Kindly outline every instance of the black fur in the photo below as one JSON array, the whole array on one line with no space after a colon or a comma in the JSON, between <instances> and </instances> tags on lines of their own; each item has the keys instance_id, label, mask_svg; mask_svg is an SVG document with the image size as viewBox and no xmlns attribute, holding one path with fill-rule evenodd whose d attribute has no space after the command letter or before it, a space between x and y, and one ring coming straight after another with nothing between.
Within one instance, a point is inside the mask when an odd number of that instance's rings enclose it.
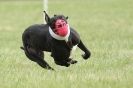
<instances>
[{"instance_id":1,"label":"black fur","mask_svg":"<svg viewBox=\"0 0 133 88\"><path fill-rule=\"evenodd\" d=\"M38 63L41 67L48 69L54 70L53 68L49 66L49 65L44 59L44 55L43 51L51 52L51 56L53 57L56 64L59 65L68 67L70 64L74 64L78 62L69 58L71 51L71 50L73 46L78 44L78 46L81 50L85 52L85 53L86 54L82 55L84 59L88 59L90 56L90 52L85 46L81 40L78 33L72 28L70 28L70 34L69 39L67 43L63 40L57 40L52 37L51 36L49 32L49 25L53 30L55 25L54 24L57 19L62 19L66 21L67 22L68 17L64 17L63 15L54 15L54 17L50 18L47 14L45 11L45 19L47 23L48 24L36 24L29 27L25 30L22 36L23 45L24 46L20 48L23 49L25 51L25 55L31 60Z\"/></svg>"}]
</instances>

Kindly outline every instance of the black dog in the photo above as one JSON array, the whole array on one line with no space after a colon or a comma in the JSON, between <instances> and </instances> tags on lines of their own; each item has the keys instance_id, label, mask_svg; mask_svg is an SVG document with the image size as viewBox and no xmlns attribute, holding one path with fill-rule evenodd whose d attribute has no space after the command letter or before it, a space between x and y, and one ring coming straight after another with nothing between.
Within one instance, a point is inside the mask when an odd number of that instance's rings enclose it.
<instances>
[{"instance_id":1,"label":"black dog","mask_svg":"<svg viewBox=\"0 0 133 88\"><path fill-rule=\"evenodd\" d=\"M44 59L44 55L43 51L51 52L51 56L53 57L56 64L59 65L68 67L70 64L74 64L78 61L70 59L70 54L73 47L77 45L81 50L85 52L85 54L81 56L85 59L88 59L90 56L90 52L85 46L81 40L78 33L72 28L69 28L69 26L67 22L68 17L66 17L62 15L54 15L54 17L50 18L46 12L44 10L45 14L45 20L47 24L36 24L29 27L25 30L22 36L23 44L24 47L20 47L25 51L26 56L31 60L38 63L40 66L44 68L53 70L53 68L49 66L49 65Z\"/></svg>"}]
</instances>

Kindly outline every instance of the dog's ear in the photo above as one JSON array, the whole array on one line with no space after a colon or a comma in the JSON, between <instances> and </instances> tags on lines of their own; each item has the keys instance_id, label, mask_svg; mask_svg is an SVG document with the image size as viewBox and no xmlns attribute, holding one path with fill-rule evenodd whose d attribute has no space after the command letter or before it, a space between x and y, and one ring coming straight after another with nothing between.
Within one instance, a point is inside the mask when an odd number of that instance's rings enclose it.
<instances>
[{"instance_id":1,"label":"dog's ear","mask_svg":"<svg viewBox=\"0 0 133 88\"><path fill-rule=\"evenodd\" d=\"M68 16L64 17L67 19L68 19Z\"/></svg>"},{"instance_id":2,"label":"dog's ear","mask_svg":"<svg viewBox=\"0 0 133 88\"><path fill-rule=\"evenodd\" d=\"M45 14L45 20L48 25L50 22L50 18L46 12L47 11L43 11Z\"/></svg>"}]
</instances>

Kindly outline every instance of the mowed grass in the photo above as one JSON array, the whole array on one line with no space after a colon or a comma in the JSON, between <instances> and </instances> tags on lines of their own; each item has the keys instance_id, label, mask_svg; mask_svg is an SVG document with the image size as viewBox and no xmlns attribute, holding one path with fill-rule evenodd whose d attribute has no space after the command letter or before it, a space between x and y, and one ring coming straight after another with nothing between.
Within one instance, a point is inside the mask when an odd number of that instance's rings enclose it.
<instances>
[{"instance_id":1,"label":"mowed grass","mask_svg":"<svg viewBox=\"0 0 133 88\"><path fill-rule=\"evenodd\" d=\"M85 44L92 54L91 58L87 60L83 60L81 56L82 52L81 50L77 49L74 55L74 59L78 60L78 63L76 65L72 65L68 68L59 66L56 65L53 60L50 56L50 53L45 53L45 58L48 62L56 71L49 71L44 69L40 67L35 63L27 59L24 53L19 47L22 45L21 36L24 30L29 26L33 24L39 23L43 23L43 4L41 0L31 1L24 1L18 0L14 1L14 0L9 1L0 1L0 88L132 88L133 84L133 19L133 1L131 0L71 0L49 0L49 13L52 17L53 14L63 14L70 17L69 18L68 22L78 31L81 36L81 38Z\"/></svg>"}]
</instances>

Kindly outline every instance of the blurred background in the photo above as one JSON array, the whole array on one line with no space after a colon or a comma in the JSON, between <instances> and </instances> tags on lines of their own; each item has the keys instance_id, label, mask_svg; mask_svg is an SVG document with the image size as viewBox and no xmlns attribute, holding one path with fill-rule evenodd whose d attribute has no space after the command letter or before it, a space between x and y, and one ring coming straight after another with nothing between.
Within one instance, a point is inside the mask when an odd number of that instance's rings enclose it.
<instances>
[{"instance_id":1,"label":"blurred background","mask_svg":"<svg viewBox=\"0 0 133 88\"><path fill-rule=\"evenodd\" d=\"M62 14L69 17L68 21L70 25L77 30L86 46L91 51L92 55L89 60L83 60L81 56L82 52L78 48L74 55L74 59L78 60L78 63L67 68L55 65L54 60L50 57L50 53L45 53L45 58L52 67L56 69L56 72L48 71L40 67L35 63L27 59L24 53L20 48L22 45L22 41L21 39L23 31L29 26L33 24L43 24L44 22L43 16L44 4L43 0L0 0L0 84L1 88L43 88L80 88L132 88L133 78L132 79L133 73L133 14L133 0L48 0L48 13L51 17L55 14Z\"/></svg>"}]
</instances>

